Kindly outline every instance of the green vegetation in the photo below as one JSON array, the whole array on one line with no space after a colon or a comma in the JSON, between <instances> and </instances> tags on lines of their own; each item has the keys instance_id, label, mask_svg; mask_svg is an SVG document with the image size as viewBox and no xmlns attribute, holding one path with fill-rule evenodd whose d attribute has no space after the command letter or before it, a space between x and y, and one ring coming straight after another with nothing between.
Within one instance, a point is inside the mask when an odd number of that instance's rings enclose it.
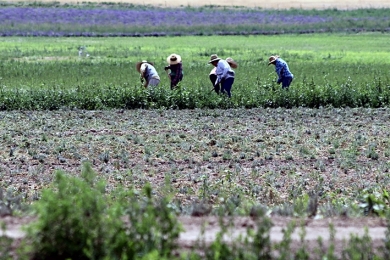
<instances>
[{"instance_id":1,"label":"green vegetation","mask_svg":"<svg viewBox=\"0 0 390 260\"><path fill-rule=\"evenodd\" d=\"M105 182L96 180L96 175L89 164L85 164L81 174L82 178L69 177L64 173L57 171L53 189L47 189L42 193L42 197L34 206L39 219L29 227L27 240L30 246L26 248L33 259L151 259L147 256L157 258L170 257L176 248L175 243L180 231L179 223L175 219L174 212L168 208L168 202L165 197L158 200L152 198L150 186L146 185L143 194L138 194L131 191L115 191L115 201L111 200L110 196L105 193Z\"/></svg>"},{"instance_id":2,"label":"green vegetation","mask_svg":"<svg viewBox=\"0 0 390 260\"><path fill-rule=\"evenodd\" d=\"M372 249L373 242L366 232L362 237L352 235L343 245L340 258L334 250L335 246L334 236L336 232L331 224L329 228L331 236L329 245L324 246L320 240L315 248L306 249L304 245L305 237L305 229L304 224L297 221L292 221L287 225L282 241L272 244L270 238L271 222L264 209L258 208L256 214L252 214L256 228L248 227L246 235L235 238L230 235L233 222L227 222L220 218L220 224L221 230L214 241L208 244L201 236L197 246L190 250L184 250L180 248L177 240L181 230L177 217L167 197L156 199L151 196L152 190L149 185L145 185L142 193L118 189L109 195L104 192L104 182L99 181L89 164L85 164L80 177L71 177L63 172L57 172L55 181L50 189L43 190L42 197L33 207L38 219L28 226L27 236L20 247L18 255L19 259L160 259L207 259L211 260L220 259L325 259L387 259L389 248L388 244L390 231L389 225L384 246L378 249ZM1 236L0 243L5 244L0 250L3 259L13 259L5 250L10 250L10 240ZM300 228L300 248L293 248L292 241L292 233L296 228ZM312 253L318 251L318 256Z\"/></svg>"},{"instance_id":3,"label":"green vegetation","mask_svg":"<svg viewBox=\"0 0 390 260\"><path fill-rule=\"evenodd\" d=\"M2 38L0 42L0 58L2 62L0 74L0 105L3 110L26 109L56 109L64 107L86 109L127 108L175 108L278 107L317 107L322 106L345 107L381 107L388 106L390 99L389 74L390 62L386 59L388 39L387 35L369 33L356 35L337 35L241 36L142 38ZM233 88L233 97L229 102L224 98L213 93L208 77L211 68L208 63L209 57L213 52L224 58L231 56L239 63ZM170 91L168 80L163 69L166 57L173 52L179 53L184 61L185 78L178 91ZM292 86L288 92L282 90L275 82L274 67L267 67L267 60L270 54L278 54L286 60L295 76ZM146 59L154 62L163 80L158 88L145 90L140 86L138 74L135 70L135 62ZM90 57L78 56L79 46L84 46Z\"/></svg>"}]
</instances>

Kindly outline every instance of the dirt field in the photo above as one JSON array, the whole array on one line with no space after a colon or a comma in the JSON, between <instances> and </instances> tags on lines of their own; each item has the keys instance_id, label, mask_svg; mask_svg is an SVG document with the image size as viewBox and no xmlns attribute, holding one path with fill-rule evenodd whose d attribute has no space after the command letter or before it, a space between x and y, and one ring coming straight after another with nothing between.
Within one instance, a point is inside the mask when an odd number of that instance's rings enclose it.
<instances>
[{"instance_id":1,"label":"dirt field","mask_svg":"<svg viewBox=\"0 0 390 260\"><path fill-rule=\"evenodd\" d=\"M268 9L288 9L292 8L313 9L323 9L336 8L342 10L348 9L369 8L390 8L390 1L386 0L344 0L340 1L336 0L327 0L323 1L317 0L299 0L301 1L294 0L290 1L284 0L271 0L273 1L257 0L219 0L215 1L207 0L191 0L177 1L155 0L115 0L109 2L120 2L144 5L151 5L165 7L193 6L193 7L209 5L224 6L234 6L257 7ZM76 3L81 1L69 0L59 0L59 2ZM91 1L89 2L108 2L101 0ZM53 0L42 0L42 2L50 2ZM19 2L19 0L11 0L11 1ZM34 1L24 1L27 2L36 2Z\"/></svg>"}]
</instances>

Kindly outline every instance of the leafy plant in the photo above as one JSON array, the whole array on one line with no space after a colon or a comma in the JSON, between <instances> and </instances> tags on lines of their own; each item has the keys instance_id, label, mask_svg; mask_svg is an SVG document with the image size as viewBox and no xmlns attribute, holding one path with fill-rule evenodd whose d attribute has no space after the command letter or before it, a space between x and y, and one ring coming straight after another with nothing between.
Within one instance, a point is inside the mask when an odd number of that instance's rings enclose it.
<instances>
[{"instance_id":1,"label":"leafy plant","mask_svg":"<svg viewBox=\"0 0 390 260\"><path fill-rule=\"evenodd\" d=\"M363 194L363 202L358 206L364 210L364 214L367 215L373 215L371 214L377 215L382 217L386 216L387 212L388 212L390 199L388 192L385 190L381 191L383 192L373 191L374 192L365 191Z\"/></svg>"}]
</instances>

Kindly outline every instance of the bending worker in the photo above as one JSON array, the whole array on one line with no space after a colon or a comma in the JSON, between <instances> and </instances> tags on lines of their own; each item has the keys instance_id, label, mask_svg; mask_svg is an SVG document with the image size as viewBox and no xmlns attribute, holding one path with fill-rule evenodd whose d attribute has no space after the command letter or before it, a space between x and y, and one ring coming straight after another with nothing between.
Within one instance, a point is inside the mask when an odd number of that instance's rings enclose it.
<instances>
[{"instance_id":1,"label":"bending worker","mask_svg":"<svg viewBox=\"0 0 390 260\"><path fill-rule=\"evenodd\" d=\"M213 64L216 68L216 72L217 78L214 84L215 89L216 87L220 82L221 84L221 93L226 93L230 99L231 95L231 89L234 82L235 74L235 73L232 69L227 61L220 58L215 54L211 55L209 63Z\"/></svg>"},{"instance_id":2,"label":"bending worker","mask_svg":"<svg viewBox=\"0 0 390 260\"><path fill-rule=\"evenodd\" d=\"M141 82L146 89L149 86L157 86L160 82L160 78L152 62L149 62L145 60L142 61L137 63L136 66L137 71L140 73L140 78Z\"/></svg>"},{"instance_id":3,"label":"bending worker","mask_svg":"<svg viewBox=\"0 0 390 260\"><path fill-rule=\"evenodd\" d=\"M278 56L276 55L274 56L270 56L268 65L272 64L275 65L275 72L277 73L278 77L277 84L283 83L282 84L282 88L284 89L288 89L292 81L294 76L293 75L290 71L287 63L282 59Z\"/></svg>"}]
</instances>

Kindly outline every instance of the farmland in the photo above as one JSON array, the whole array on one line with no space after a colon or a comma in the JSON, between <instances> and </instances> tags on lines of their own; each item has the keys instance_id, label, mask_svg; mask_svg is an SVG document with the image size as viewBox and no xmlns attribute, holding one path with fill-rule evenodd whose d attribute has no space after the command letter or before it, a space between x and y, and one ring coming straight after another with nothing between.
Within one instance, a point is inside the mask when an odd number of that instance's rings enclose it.
<instances>
[{"instance_id":1,"label":"farmland","mask_svg":"<svg viewBox=\"0 0 390 260\"><path fill-rule=\"evenodd\" d=\"M288 259L290 225L282 238L282 243L271 245L268 236L271 226L267 219L271 216L280 222L280 218L312 220L338 218L358 221L366 216L375 217L369 227L387 226L380 221L388 216L390 179L389 175L390 139L388 131L390 92L388 41L386 10L375 10L381 19L370 22L370 9L342 13L347 16L361 15L350 27L321 31L325 26L342 24L329 17L317 28L318 17L341 14L328 9L314 17L312 11L296 16L294 9L278 15L292 15L284 23L251 29L250 23L224 28L219 25L210 31L194 26L176 28L180 38L166 33L173 24L147 25L142 33L125 26L116 31L102 21L77 27L73 24L27 23L23 20L1 23L5 32L14 35L0 38L0 146L0 185L3 191L1 208L3 216L23 217L32 212L40 217L40 222L27 232L27 236L43 259L63 256L74 258L82 253L86 259L108 257L112 259L131 256L132 250L145 259L162 259L178 255L176 240L180 234L175 217L212 216L241 218L250 216L259 229L248 231L247 236L255 242L226 243L217 239L209 251L206 247L200 248L208 259L215 259L217 253L224 257L255 259L270 259L271 250L274 259ZM378 238L372 248L370 237L352 238L349 244L333 253L331 243L341 244L330 239L323 248L318 241L317 258L312 255L314 248L294 248L294 259L304 259L309 250L313 259L370 259L378 248ZM238 63L231 99L214 93L208 75L211 69L208 60L213 52L224 58L233 57ZM268 56L276 53L287 61L295 77L290 90L283 90L275 83L276 75L272 66L267 66ZM183 57L184 79L178 89L171 90L163 68L166 64L166 56L176 52ZM141 87L134 63L144 59L154 62L162 80L158 87L146 89ZM385 246L379 255L385 259L389 249L388 234L383 234L379 244ZM40 19L36 3L30 3L27 9ZM229 11L207 7L206 15ZM79 8L94 12L101 9L95 4ZM57 8L64 12L75 12L67 17L77 17L75 9ZM121 226L123 218L138 225ZM196 12L197 8L186 8L184 16ZM38 7L52 9L53 2ZM264 20L279 14L274 10ZM192 259L201 259L196 250ZM297 16L303 19L301 25L296 21ZM129 7L115 6L121 11ZM77 237L79 242L68 243ZM221 35L231 31L235 35ZM15 8L15 18L20 10ZM130 245L127 241L139 241Z\"/></svg>"},{"instance_id":2,"label":"farmland","mask_svg":"<svg viewBox=\"0 0 390 260\"><path fill-rule=\"evenodd\" d=\"M385 107L389 104L388 72L390 64L387 58L387 35L378 33L353 34L338 34L254 36L224 36L140 38L92 38L88 37L62 38L23 38L18 37L2 38L0 46L4 62L0 73L2 90L0 94L0 105L3 110L28 109L57 109L63 107L83 109L100 109L159 108L184 109L205 108L304 107L317 108L321 106L346 107ZM209 56L215 52L222 57L232 57L240 64L236 71L237 77L233 90L233 98L229 100L210 92L212 87L207 76L212 67L208 64ZM275 83L276 75L272 67L267 66L268 57L273 54L279 54L289 63L295 76L294 85L288 92L282 91ZM178 91L170 91L165 73L162 69L166 63L165 59L169 54L178 52L184 59L184 80ZM163 80L158 88L146 90L140 87L138 74L135 70L135 62L145 59L154 62ZM88 55L79 56L78 51L79 46L85 47Z\"/></svg>"}]
</instances>

